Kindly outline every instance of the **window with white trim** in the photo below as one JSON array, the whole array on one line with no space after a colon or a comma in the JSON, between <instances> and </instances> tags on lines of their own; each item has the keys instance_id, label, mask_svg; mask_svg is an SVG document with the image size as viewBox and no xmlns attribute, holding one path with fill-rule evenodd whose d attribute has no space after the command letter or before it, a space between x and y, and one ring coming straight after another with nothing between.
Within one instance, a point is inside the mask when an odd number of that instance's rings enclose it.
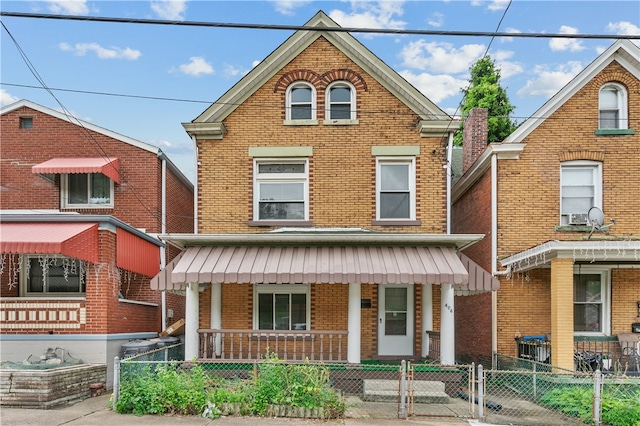
<instances>
[{"instance_id":1,"label":"window with white trim","mask_svg":"<svg viewBox=\"0 0 640 426\"><path fill-rule=\"evenodd\" d=\"M308 220L308 159L266 160L261 159L255 161L254 204L254 220Z\"/></svg>"},{"instance_id":2,"label":"window with white trim","mask_svg":"<svg viewBox=\"0 0 640 426\"><path fill-rule=\"evenodd\" d=\"M326 108L325 117L329 120L356 120L356 93L355 89L349 82L339 81L328 86L326 93Z\"/></svg>"},{"instance_id":3,"label":"window with white trim","mask_svg":"<svg viewBox=\"0 0 640 426\"><path fill-rule=\"evenodd\" d=\"M404 157L382 158L378 157L376 160L377 165L376 180L376 215L378 220L415 220L415 157Z\"/></svg>"},{"instance_id":4,"label":"window with white trim","mask_svg":"<svg viewBox=\"0 0 640 426\"><path fill-rule=\"evenodd\" d=\"M624 87L615 83L607 83L600 89L599 96L599 129L603 130L624 129L628 129L627 106L627 94Z\"/></svg>"},{"instance_id":5,"label":"window with white trim","mask_svg":"<svg viewBox=\"0 0 640 426\"><path fill-rule=\"evenodd\" d=\"M316 93L314 85L304 82L297 82L287 87L286 98L286 120L316 120Z\"/></svg>"},{"instance_id":6,"label":"window with white trim","mask_svg":"<svg viewBox=\"0 0 640 426\"><path fill-rule=\"evenodd\" d=\"M574 272L574 333L585 335L591 334L606 335L610 334L611 327L610 320L610 307L611 303L610 296L609 271L600 269L582 266L578 266Z\"/></svg>"},{"instance_id":7,"label":"window with white trim","mask_svg":"<svg viewBox=\"0 0 640 426\"><path fill-rule=\"evenodd\" d=\"M290 284L286 285L268 284L258 284L254 286L254 328L261 330L306 330L310 329L309 284Z\"/></svg>"},{"instance_id":8,"label":"window with white trim","mask_svg":"<svg viewBox=\"0 0 640 426\"><path fill-rule=\"evenodd\" d=\"M587 225L587 213L591 207L595 207L602 208L602 174L600 162L586 161L569 161L561 164L561 178L560 176L561 191L560 210L561 214L560 225Z\"/></svg>"},{"instance_id":9,"label":"window with white trim","mask_svg":"<svg viewBox=\"0 0 640 426\"><path fill-rule=\"evenodd\" d=\"M112 180L106 176L100 173L80 173L76 174L61 174L61 204L62 208L112 208L114 196L114 185Z\"/></svg>"},{"instance_id":10,"label":"window with white trim","mask_svg":"<svg viewBox=\"0 0 640 426\"><path fill-rule=\"evenodd\" d=\"M23 296L56 295L63 295L67 296L76 295L81 295L85 293L86 263L78 259L62 256L30 255L26 255L22 257Z\"/></svg>"}]
</instances>

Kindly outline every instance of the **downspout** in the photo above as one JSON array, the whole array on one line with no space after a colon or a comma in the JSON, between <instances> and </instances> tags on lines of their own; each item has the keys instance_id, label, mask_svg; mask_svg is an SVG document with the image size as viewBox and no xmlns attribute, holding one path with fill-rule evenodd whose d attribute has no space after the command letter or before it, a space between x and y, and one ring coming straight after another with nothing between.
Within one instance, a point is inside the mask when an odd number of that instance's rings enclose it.
<instances>
[{"instance_id":1,"label":"downspout","mask_svg":"<svg viewBox=\"0 0 640 426\"><path fill-rule=\"evenodd\" d=\"M167 166L164 154L161 158L161 229L161 233L163 236L166 232L166 187L167 173L166 168ZM161 317L162 330L167 329L167 316L166 293L166 289L161 292L161 313L162 319ZM162 271L165 268L166 264L166 246L160 250L160 267Z\"/></svg>"},{"instance_id":2,"label":"downspout","mask_svg":"<svg viewBox=\"0 0 640 426\"><path fill-rule=\"evenodd\" d=\"M443 166L446 171L446 233L449 234L451 233L451 205L452 163L453 139L453 133L450 132L448 137L447 156L447 160L446 165Z\"/></svg>"},{"instance_id":3,"label":"downspout","mask_svg":"<svg viewBox=\"0 0 640 426\"><path fill-rule=\"evenodd\" d=\"M502 275L502 272L498 274L497 267L497 192L498 188L497 181L497 167L498 163L497 156L494 152L491 157L491 269L493 275ZM492 341L491 346L493 354L497 353L497 291L491 291L491 329ZM491 359L495 359L493 355Z\"/></svg>"},{"instance_id":4,"label":"downspout","mask_svg":"<svg viewBox=\"0 0 640 426\"><path fill-rule=\"evenodd\" d=\"M194 198L193 202L194 206L193 208L194 226L193 233L198 235L198 173L199 169L198 150L196 136L192 135L191 137L194 149L194 163L195 168L194 175Z\"/></svg>"}]
</instances>

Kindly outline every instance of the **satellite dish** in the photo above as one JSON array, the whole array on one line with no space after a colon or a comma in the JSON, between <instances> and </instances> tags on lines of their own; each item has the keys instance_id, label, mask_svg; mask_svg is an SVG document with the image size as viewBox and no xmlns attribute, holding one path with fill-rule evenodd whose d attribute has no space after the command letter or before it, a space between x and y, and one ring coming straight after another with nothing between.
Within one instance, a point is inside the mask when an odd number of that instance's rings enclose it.
<instances>
[{"instance_id":1,"label":"satellite dish","mask_svg":"<svg viewBox=\"0 0 640 426\"><path fill-rule=\"evenodd\" d=\"M597 228L601 227L604 223L604 215L602 211L602 210L597 207L591 207L588 212L588 220L591 225Z\"/></svg>"}]
</instances>

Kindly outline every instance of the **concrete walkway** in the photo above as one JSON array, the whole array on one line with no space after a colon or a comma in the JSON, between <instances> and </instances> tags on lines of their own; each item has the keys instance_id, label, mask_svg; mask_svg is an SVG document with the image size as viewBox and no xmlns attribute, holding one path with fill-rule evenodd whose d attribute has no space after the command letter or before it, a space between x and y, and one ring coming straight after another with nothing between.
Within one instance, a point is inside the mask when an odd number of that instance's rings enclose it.
<instances>
[{"instance_id":1,"label":"concrete walkway","mask_svg":"<svg viewBox=\"0 0 640 426\"><path fill-rule=\"evenodd\" d=\"M100 425L135 426L190 425L215 426L219 425L248 426L265 425L269 426L282 425L343 425L362 426L367 425L376 426L410 424L431 426L480 424L472 420L458 417L460 409L463 416L467 416L468 406L464 401L453 401L448 404L414 404L414 416L406 420L397 419L394 415L394 407L375 405L389 403L363 403L355 401L350 408L345 419L324 421L320 420L285 418L226 417L218 419L208 419L195 416L163 416L149 415L141 416L118 414L109 407L110 393L93 398L89 398L75 404L47 410L1 407L0 412L0 426L38 426L42 425L53 426L83 426Z\"/></svg>"}]
</instances>

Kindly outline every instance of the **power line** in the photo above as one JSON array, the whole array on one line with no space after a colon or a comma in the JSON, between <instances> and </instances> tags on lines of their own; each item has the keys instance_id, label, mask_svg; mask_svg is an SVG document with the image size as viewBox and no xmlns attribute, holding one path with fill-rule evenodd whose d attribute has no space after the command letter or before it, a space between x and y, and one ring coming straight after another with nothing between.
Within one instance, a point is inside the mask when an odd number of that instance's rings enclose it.
<instances>
[{"instance_id":1,"label":"power line","mask_svg":"<svg viewBox=\"0 0 640 426\"><path fill-rule=\"evenodd\" d=\"M26 18L115 23L202 27L275 30L303 31L342 32L354 33L412 35L449 36L488 37L550 38L591 39L640 39L640 34L631 35L591 34L530 33L492 32L457 31L394 29L358 28L348 27L326 27L266 24L223 23L217 22L164 20L129 18L82 16L47 14L12 12L0 11L0 16Z\"/></svg>"}]
</instances>

